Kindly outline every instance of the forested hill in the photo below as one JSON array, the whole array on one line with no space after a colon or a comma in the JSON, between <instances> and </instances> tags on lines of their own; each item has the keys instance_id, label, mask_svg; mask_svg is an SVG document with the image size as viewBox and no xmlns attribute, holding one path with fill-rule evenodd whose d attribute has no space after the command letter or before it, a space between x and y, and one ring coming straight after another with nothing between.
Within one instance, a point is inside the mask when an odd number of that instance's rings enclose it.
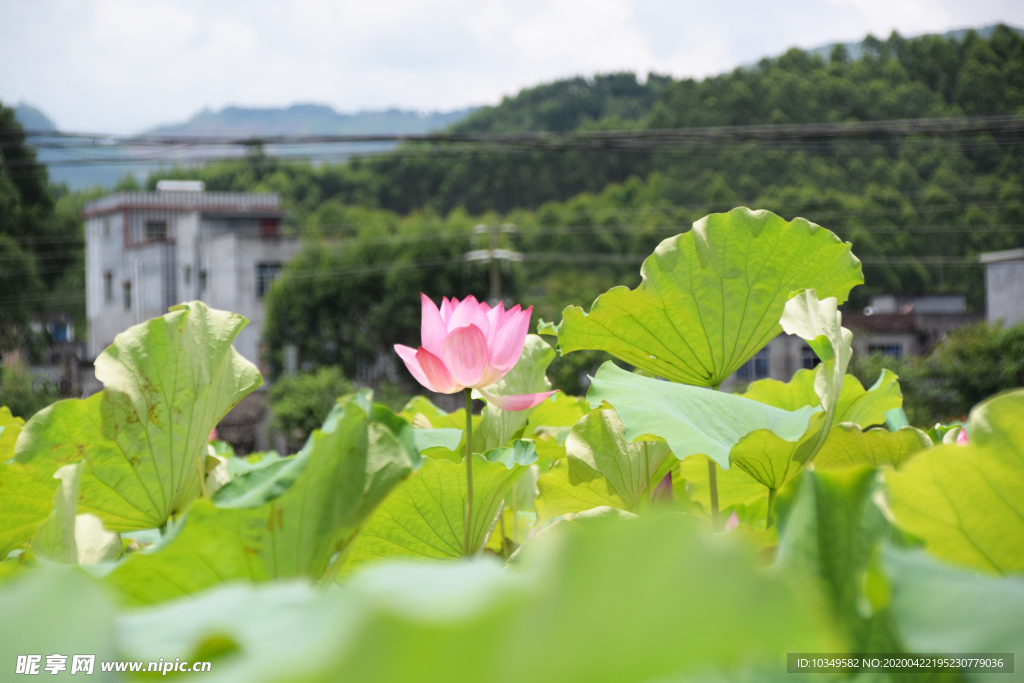
<instances>
[{"instance_id":1,"label":"forested hill","mask_svg":"<svg viewBox=\"0 0 1024 683\"><path fill-rule=\"evenodd\" d=\"M473 132L508 133L540 131L553 132L565 132L590 128L599 122L602 128L627 128L637 126L650 112L653 105L674 80L669 76L649 74L645 82L641 84L634 73L623 72L596 76L591 79L580 77L560 80L523 90L514 97L506 97L499 105L481 108L450 128L452 132L466 133Z\"/></svg>"},{"instance_id":2,"label":"forested hill","mask_svg":"<svg viewBox=\"0 0 1024 683\"><path fill-rule=\"evenodd\" d=\"M896 133L855 138L728 141L687 148L663 147L657 140L625 150L457 150L438 144L404 145L394 152L322 168L261 158L169 173L161 176L201 177L211 190L264 188L286 196L296 228L337 226L338 220L320 220L340 206L362 206L407 214L424 211L443 216L457 209L474 216L493 212L549 226L574 226L615 235L653 222L679 231L704 214L741 205L772 210L787 217L806 216L853 242L856 253L872 263L866 268L867 286L856 290L853 305L863 306L872 292L964 291L975 310L983 310L983 279L972 258L979 252L1024 246L1024 155L1018 135L966 134L911 136ZM753 67L702 80L638 84L627 76L611 77L605 90L571 88L572 80L534 89L468 118L462 125L493 132L573 125L590 128L672 129L712 126L761 125L1024 114L1024 39L1014 30L999 26L987 40L970 31L961 40L938 37L866 41L864 57L854 61L839 48L826 61L797 49ZM558 245L560 252L581 254L611 246L617 240L600 236ZM647 114L633 119L652 87L663 87ZM616 279L636 269L631 264L612 275ZM594 107L595 93L614 93ZM532 248L554 249L538 241Z\"/></svg>"}]
</instances>

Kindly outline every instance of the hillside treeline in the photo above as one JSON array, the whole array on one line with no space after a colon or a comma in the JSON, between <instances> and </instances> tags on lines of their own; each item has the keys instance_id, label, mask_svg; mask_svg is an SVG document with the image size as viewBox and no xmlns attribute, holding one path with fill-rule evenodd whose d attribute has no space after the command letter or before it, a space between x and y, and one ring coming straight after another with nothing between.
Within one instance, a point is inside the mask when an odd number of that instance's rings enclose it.
<instances>
[{"instance_id":1,"label":"hillside treeline","mask_svg":"<svg viewBox=\"0 0 1024 683\"><path fill-rule=\"evenodd\" d=\"M527 260L506 266L504 294L537 307L537 315L556 320L567 303L588 306L597 294L616 284L636 285L639 260L663 238L687 229L699 216L740 205L769 209L786 217L805 216L850 240L865 263L866 286L855 289L849 306L862 308L874 292L961 292L976 311L984 308L983 272L970 260L979 252L1024 246L1024 158L1017 135L967 134L920 136L878 134L857 138L732 141L680 147L651 142L626 151L602 149L547 151L421 143L403 145L393 152L325 165L278 160L255 151L247 159L164 171L146 180L151 189L160 178L200 178L210 191L275 191L283 195L291 230L310 238L305 254L286 270L269 299L268 348L278 370L284 344L297 344L303 366L341 365L349 377L375 372L382 348L417 341L418 293L487 296L487 268L462 262L462 253L475 247L472 227L479 223L514 223L519 232L502 234L502 244L523 252ZM650 75L642 82L628 73L569 79L532 88L470 115L450 132L467 134L672 129L1024 114L1024 39L1014 30L999 26L987 39L969 31L963 40L934 37L866 39L864 57L852 61L840 46L826 61L798 50L700 82Z\"/></svg>"}]
</instances>

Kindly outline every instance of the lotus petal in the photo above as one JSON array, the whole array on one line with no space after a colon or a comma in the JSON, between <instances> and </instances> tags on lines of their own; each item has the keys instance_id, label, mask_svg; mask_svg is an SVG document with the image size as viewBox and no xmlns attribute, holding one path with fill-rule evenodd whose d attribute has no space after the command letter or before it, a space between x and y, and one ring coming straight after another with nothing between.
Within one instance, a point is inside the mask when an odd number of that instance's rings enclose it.
<instances>
[{"instance_id":1,"label":"lotus petal","mask_svg":"<svg viewBox=\"0 0 1024 683\"><path fill-rule=\"evenodd\" d=\"M416 358L431 384L423 384L436 392L449 394L459 391L464 387L455 379L443 360L422 347L416 353Z\"/></svg>"}]
</instances>

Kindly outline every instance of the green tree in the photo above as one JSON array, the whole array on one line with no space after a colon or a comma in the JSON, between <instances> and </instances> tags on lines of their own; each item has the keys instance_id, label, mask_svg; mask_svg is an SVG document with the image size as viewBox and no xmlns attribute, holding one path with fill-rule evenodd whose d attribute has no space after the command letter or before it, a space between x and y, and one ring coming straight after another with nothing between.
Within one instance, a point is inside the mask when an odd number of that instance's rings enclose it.
<instances>
[{"instance_id":1,"label":"green tree","mask_svg":"<svg viewBox=\"0 0 1024 683\"><path fill-rule=\"evenodd\" d=\"M272 427L285 435L290 448L295 444L301 444L313 431L321 426L333 407L337 398L354 391L354 387L338 367L322 367L313 372L281 377L270 389Z\"/></svg>"}]
</instances>

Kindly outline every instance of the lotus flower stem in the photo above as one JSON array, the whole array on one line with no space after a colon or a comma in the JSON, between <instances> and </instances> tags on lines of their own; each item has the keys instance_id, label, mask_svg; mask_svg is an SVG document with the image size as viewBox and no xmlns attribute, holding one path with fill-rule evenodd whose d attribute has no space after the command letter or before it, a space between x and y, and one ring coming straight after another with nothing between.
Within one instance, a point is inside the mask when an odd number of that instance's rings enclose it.
<instances>
[{"instance_id":1,"label":"lotus flower stem","mask_svg":"<svg viewBox=\"0 0 1024 683\"><path fill-rule=\"evenodd\" d=\"M723 530L720 520L717 479L717 471L715 461L709 458L708 461L709 485L709 492L712 522L712 528L714 532L719 532ZM720 391L720 385L715 385L713 390Z\"/></svg>"},{"instance_id":2,"label":"lotus flower stem","mask_svg":"<svg viewBox=\"0 0 1024 683\"><path fill-rule=\"evenodd\" d=\"M466 444L465 462L466 478L466 499L464 533L464 556L472 554L470 543L471 525L473 506L472 449L472 391L469 387L465 390L466 408L466 428L465 432Z\"/></svg>"},{"instance_id":3,"label":"lotus flower stem","mask_svg":"<svg viewBox=\"0 0 1024 683\"><path fill-rule=\"evenodd\" d=\"M502 501L499 511L499 530L501 542L503 559L508 560L508 546L506 541L504 517L504 501Z\"/></svg>"},{"instance_id":4,"label":"lotus flower stem","mask_svg":"<svg viewBox=\"0 0 1024 683\"><path fill-rule=\"evenodd\" d=\"M518 481L513 484L512 491L512 515L513 519L512 536L512 540L513 544L517 544L518 509L517 511L518 499L518 495L517 491Z\"/></svg>"},{"instance_id":5,"label":"lotus flower stem","mask_svg":"<svg viewBox=\"0 0 1024 683\"><path fill-rule=\"evenodd\" d=\"M645 498L646 496L648 507L652 503L653 495L650 483L651 475L648 448L648 442L644 441L643 443L643 447L645 470Z\"/></svg>"},{"instance_id":6,"label":"lotus flower stem","mask_svg":"<svg viewBox=\"0 0 1024 683\"><path fill-rule=\"evenodd\" d=\"M717 474L715 461L709 458L708 461L708 468L710 499L710 503L712 520L712 527L715 532L721 531L717 482Z\"/></svg>"},{"instance_id":7,"label":"lotus flower stem","mask_svg":"<svg viewBox=\"0 0 1024 683\"><path fill-rule=\"evenodd\" d=\"M776 493L776 489L770 487L768 494L768 499L766 519L766 530L772 526L772 507Z\"/></svg>"}]
</instances>

